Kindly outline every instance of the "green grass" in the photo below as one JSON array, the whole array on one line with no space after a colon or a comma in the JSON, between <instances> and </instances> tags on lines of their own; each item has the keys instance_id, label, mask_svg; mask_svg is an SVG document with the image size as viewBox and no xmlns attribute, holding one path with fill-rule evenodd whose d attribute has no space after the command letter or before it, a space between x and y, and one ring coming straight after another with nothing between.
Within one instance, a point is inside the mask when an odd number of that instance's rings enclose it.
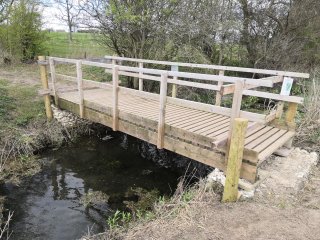
<instances>
[{"instance_id":1,"label":"green grass","mask_svg":"<svg viewBox=\"0 0 320 240\"><path fill-rule=\"evenodd\" d=\"M73 33L73 40L70 44L68 37L68 32L47 32L46 35L46 41L44 45L46 50L45 54L47 55L59 57L79 58L83 58L86 56L87 58L98 57L102 57L106 55L112 54L110 50L98 44L93 35L89 33Z\"/></svg>"},{"instance_id":2,"label":"green grass","mask_svg":"<svg viewBox=\"0 0 320 240\"><path fill-rule=\"evenodd\" d=\"M33 120L44 117L44 108L43 101L37 97L37 88L34 86L22 86L12 85L6 81L0 79L0 128L15 127L25 126Z\"/></svg>"}]
</instances>

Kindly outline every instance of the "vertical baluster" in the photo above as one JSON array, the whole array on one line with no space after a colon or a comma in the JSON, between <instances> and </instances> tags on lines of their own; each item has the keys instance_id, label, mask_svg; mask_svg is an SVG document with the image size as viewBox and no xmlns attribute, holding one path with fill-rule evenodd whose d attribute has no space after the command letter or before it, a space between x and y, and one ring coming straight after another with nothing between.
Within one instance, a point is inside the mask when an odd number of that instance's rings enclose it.
<instances>
[{"instance_id":1,"label":"vertical baluster","mask_svg":"<svg viewBox=\"0 0 320 240\"><path fill-rule=\"evenodd\" d=\"M216 101L215 105L217 106L221 106L222 95L221 91L218 91L216 94ZM219 76L224 76L225 73L224 70L220 70L219 72ZM223 81L218 81L218 85L217 86L221 88L222 84L223 86Z\"/></svg>"},{"instance_id":2,"label":"vertical baluster","mask_svg":"<svg viewBox=\"0 0 320 240\"><path fill-rule=\"evenodd\" d=\"M79 59L76 64L77 74L77 79L79 95L79 114L82 119L84 116L84 99L83 86L82 67L82 63Z\"/></svg>"},{"instance_id":3,"label":"vertical baluster","mask_svg":"<svg viewBox=\"0 0 320 240\"><path fill-rule=\"evenodd\" d=\"M142 79L143 72L140 71L139 74L139 91L143 91L143 77ZM139 68L142 69L143 67L143 63L140 62L139 64Z\"/></svg>"},{"instance_id":4,"label":"vertical baluster","mask_svg":"<svg viewBox=\"0 0 320 240\"><path fill-rule=\"evenodd\" d=\"M165 110L166 106L167 90L167 82L168 74L166 73L161 75L160 92L160 101L159 99L160 105L159 119L158 126L158 132L157 147L161 150L164 146L165 125Z\"/></svg>"},{"instance_id":5,"label":"vertical baluster","mask_svg":"<svg viewBox=\"0 0 320 240\"><path fill-rule=\"evenodd\" d=\"M118 101L118 95L119 89L118 84L119 86L119 66L114 66L113 69L113 129L114 131L118 131L119 125L119 118Z\"/></svg>"},{"instance_id":6,"label":"vertical baluster","mask_svg":"<svg viewBox=\"0 0 320 240\"><path fill-rule=\"evenodd\" d=\"M55 103L56 106L58 106L58 97L56 89L56 79L55 64L54 59L50 57L49 60L50 70L51 74L51 78L53 91Z\"/></svg>"},{"instance_id":7,"label":"vertical baluster","mask_svg":"<svg viewBox=\"0 0 320 240\"><path fill-rule=\"evenodd\" d=\"M177 86L176 84L172 84L172 97L175 98L177 97ZM173 66L175 65L171 66L171 71L179 71L179 67L177 66ZM174 76L173 79L174 80L178 80L178 77Z\"/></svg>"}]
</instances>

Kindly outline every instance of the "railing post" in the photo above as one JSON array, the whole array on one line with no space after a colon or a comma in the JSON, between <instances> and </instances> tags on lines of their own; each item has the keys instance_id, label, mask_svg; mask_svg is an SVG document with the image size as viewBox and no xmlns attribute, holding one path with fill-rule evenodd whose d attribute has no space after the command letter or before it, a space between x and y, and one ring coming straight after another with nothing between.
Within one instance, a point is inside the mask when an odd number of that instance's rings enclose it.
<instances>
[{"instance_id":1,"label":"railing post","mask_svg":"<svg viewBox=\"0 0 320 240\"><path fill-rule=\"evenodd\" d=\"M276 113L276 120L279 122L282 117L284 107L284 103L285 102L281 101L279 102L278 103ZM280 76L281 80L282 83L284 79L284 76Z\"/></svg>"},{"instance_id":2,"label":"railing post","mask_svg":"<svg viewBox=\"0 0 320 240\"><path fill-rule=\"evenodd\" d=\"M176 84L172 84L172 97L175 98L177 97L177 86ZM179 66L173 66L175 65L171 66L171 71L177 71L178 73L179 69ZM174 80L178 80L178 77L174 76L173 79Z\"/></svg>"},{"instance_id":3,"label":"railing post","mask_svg":"<svg viewBox=\"0 0 320 240\"><path fill-rule=\"evenodd\" d=\"M160 90L160 100L159 98L160 106L159 118L158 127L158 134L157 145L158 149L162 149L164 146L165 125L165 110L166 106L167 90L167 81L168 75L169 74L165 73L161 75Z\"/></svg>"},{"instance_id":4,"label":"railing post","mask_svg":"<svg viewBox=\"0 0 320 240\"><path fill-rule=\"evenodd\" d=\"M223 202L233 202L237 201L238 197L238 185L239 181L242 162L244 147L245 137L246 131L248 124L248 120L246 119L236 118L233 123L229 154L228 155L228 162L226 172L226 179L223 196Z\"/></svg>"},{"instance_id":5,"label":"railing post","mask_svg":"<svg viewBox=\"0 0 320 240\"><path fill-rule=\"evenodd\" d=\"M216 100L215 105L217 106L221 106L222 94L219 90L216 94ZM219 76L224 76L224 72L225 74L224 70L220 70L219 72ZM221 88L223 84L223 81L218 81L218 85L217 86Z\"/></svg>"},{"instance_id":6,"label":"railing post","mask_svg":"<svg viewBox=\"0 0 320 240\"><path fill-rule=\"evenodd\" d=\"M142 76L143 74L140 70L139 75L139 91L143 91L143 80ZM143 67L143 63L141 62L139 62L139 68L142 69Z\"/></svg>"},{"instance_id":7,"label":"railing post","mask_svg":"<svg viewBox=\"0 0 320 240\"><path fill-rule=\"evenodd\" d=\"M118 131L119 125L119 117L118 102L118 98L119 86L118 88L119 82L119 66L114 66L113 69L113 129L114 131Z\"/></svg>"},{"instance_id":8,"label":"railing post","mask_svg":"<svg viewBox=\"0 0 320 240\"><path fill-rule=\"evenodd\" d=\"M287 127L291 130L295 129L296 124L295 123L295 117L297 112L298 106L298 104L296 103L290 103L292 102L288 103L288 107L285 118Z\"/></svg>"},{"instance_id":9,"label":"railing post","mask_svg":"<svg viewBox=\"0 0 320 240\"><path fill-rule=\"evenodd\" d=\"M56 79L55 64L54 59L50 57L49 60L50 69L51 75L52 86L53 90L55 105L58 106L58 97L56 89Z\"/></svg>"},{"instance_id":10,"label":"railing post","mask_svg":"<svg viewBox=\"0 0 320 240\"><path fill-rule=\"evenodd\" d=\"M244 86L244 82L241 80L237 80L235 83L235 88L233 97L233 101L232 106L230 120L230 126L228 134L228 139L226 147L226 162L228 161L228 157L231 139L233 128L233 124L235 119L240 117L241 107L242 97L243 95L242 94Z\"/></svg>"},{"instance_id":11,"label":"railing post","mask_svg":"<svg viewBox=\"0 0 320 240\"><path fill-rule=\"evenodd\" d=\"M50 97L49 90L48 82L47 71L45 61L46 60L45 56L40 56L38 57L40 68L40 73L42 86L44 91L48 91L48 93L44 95L44 100L46 112L47 119L50 121L53 119L53 113L52 113Z\"/></svg>"},{"instance_id":12,"label":"railing post","mask_svg":"<svg viewBox=\"0 0 320 240\"><path fill-rule=\"evenodd\" d=\"M82 63L79 59L76 64L77 74L77 80L79 95L79 114L82 119L84 116L84 101L83 84L82 67Z\"/></svg>"}]
</instances>

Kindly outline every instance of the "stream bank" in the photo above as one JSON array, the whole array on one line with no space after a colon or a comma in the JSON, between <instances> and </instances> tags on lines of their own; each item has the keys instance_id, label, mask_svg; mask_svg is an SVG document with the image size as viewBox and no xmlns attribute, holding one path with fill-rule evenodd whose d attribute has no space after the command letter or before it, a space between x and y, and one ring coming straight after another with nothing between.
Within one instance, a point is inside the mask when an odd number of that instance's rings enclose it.
<instances>
[{"instance_id":1,"label":"stream bank","mask_svg":"<svg viewBox=\"0 0 320 240\"><path fill-rule=\"evenodd\" d=\"M201 171L193 171L194 166L187 164L192 160L184 159L170 152L157 150L156 147L124 134L107 131L107 133L98 137L94 136L84 137L75 142L56 149L45 151L39 155L43 164L42 170L32 176L25 178L18 187L8 182L1 185L1 192L7 196L5 207L15 212L11 227L13 233L11 239L78 239L88 231L95 233L102 232L107 226L107 219L117 210L129 212L136 208L146 209L151 208L154 202L158 200L160 196L171 196L175 191L179 178L183 176L188 166L192 182L198 176L208 172L204 167Z\"/></svg>"}]
</instances>

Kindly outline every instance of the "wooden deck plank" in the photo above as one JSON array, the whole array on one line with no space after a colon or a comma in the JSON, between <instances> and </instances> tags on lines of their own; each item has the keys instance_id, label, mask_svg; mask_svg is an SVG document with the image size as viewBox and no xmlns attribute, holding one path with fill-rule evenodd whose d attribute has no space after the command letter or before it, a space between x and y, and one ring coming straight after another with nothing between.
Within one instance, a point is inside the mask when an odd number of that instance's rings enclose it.
<instances>
[{"instance_id":1,"label":"wooden deck plank","mask_svg":"<svg viewBox=\"0 0 320 240\"><path fill-rule=\"evenodd\" d=\"M250 143L259 137L263 135L267 132L271 130L272 128L273 127L265 126L263 128L253 134L252 134L245 139L245 144L249 144Z\"/></svg>"},{"instance_id":2,"label":"wooden deck plank","mask_svg":"<svg viewBox=\"0 0 320 240\"><path fill-rule=\"evenodd\" d=\"M194 129L203 128L201 127L206 126L211 123L215 120L220 118L222 116L220 115L214 114L216 115L205 117L207 118L204 118L200 121L191 125L188 126L183 129L190 131L194 131Z\"/></svg>"},{"instance_id":3,"label":"wooden deck plank","mask_svg":"<svg viewBox=\"0 0 320 240\"><path fill-rule=\"evenodd\" d=\"M213 121L209 123L206 127L202 127L198 129L192 131L194 131L194 132L202 135L206 135L206 132L210 131L211 129L216 127L216 125L219 125L224 123L230 121L230 118L225 117L221 116L223 117L215 119Z\"/></svg>"},{"instance_id":4,"label":"wooden deck plank","mask_svg":"<svg viewBox=\"0 0 320 240\"><path fill-rule=\"evenodd\" d=\"M273 143L274 143L282 136L286 133L288 132L285 130L281 130L277 132L267 139L252 149L255 150L253 151L259 152L263 151L265 149L270 145ZM279 148L281 147L280 145Z\"/></svg>"},{"instance_id":5,"label":"wooden deck plank","mask_svg":"<svg viewBox=\"0 0 320 240\"><path fill-rule=\"evenodd\" d=\"M226 125L230 124L230 118L226 118L228 119L218 119L220 120L216 122L204 129L198 132L202 135L205 135L206 136L210 134L214 131L218 129L220 129Z\"/></svg>"},{"instance_id":6,"label":"wooden deck plank","mask_svg":"<svg viewBox=\"0 0 320 240\"><path fill-rule=\"evenodd\" d=\"M245 148L252 149L253 149L260 144L268 139L279 131L281 129L273 128L271 130L265 133L253 141L248 144L245 145Z\"/></svg>"},{"instance_id":7,"label":"wooden deck plank","mask_svg":"<svg viewBox=\"0 0 320 240\"><path fill-rule=\"evenodd\" d=\"M182 121L172 122L171 124L177 127L182 128L189 126L189 125L197 123L200 120L207 117L212 117L212 115L209 115L205 113L196 113L198 114L187 116L189 117L181 120Z\"/></svg>"},{"instance_id":8,"label":"wooden deck plank","mask_svg":"<svg viewBox=\"0 0 320 240\"><path fill-rule=\"evenodd\" d=\"M265 149L261 152L259 153L259 157L258 155L259 161L258 166L265 160L273 153L280 148L287 142L294 137L295 133L290 131L283 135L275 142L270 145Z\"/></svg>"}]
</instances>

